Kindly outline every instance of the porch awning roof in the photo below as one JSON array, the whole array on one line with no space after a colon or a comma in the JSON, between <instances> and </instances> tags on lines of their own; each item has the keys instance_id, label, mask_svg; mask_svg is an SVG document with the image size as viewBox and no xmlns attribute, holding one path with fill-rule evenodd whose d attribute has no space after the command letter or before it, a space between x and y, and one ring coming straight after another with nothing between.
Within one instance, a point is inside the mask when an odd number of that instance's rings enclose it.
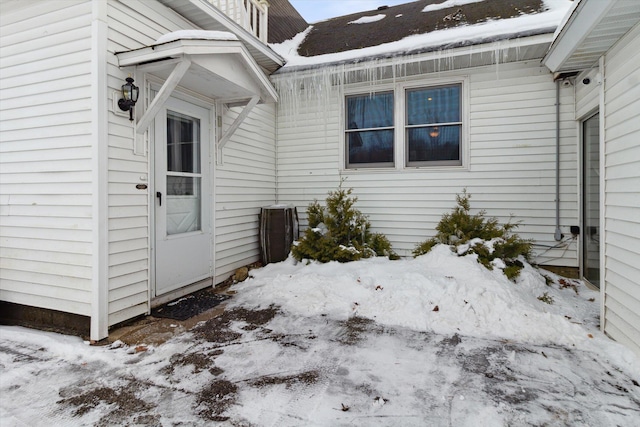
<instances>
[{"instance_id":1,"label":"porch awning roof","mask_svg":"<svg viewBox=\"0 0 640 427\"><path fill-rule=\"evenodd\" d=\"M178 66L182 63L185 69L177 84L181 87L221 102L233 104L246 104L257 95L261 103L272 103L277 101L277 93L262 70L241 42L237 40L179 39L173 41L152 45L137 49L116 53L120 67L137 66L138 70L147 72L167 81Z\"/></svg>"}]
</instances>

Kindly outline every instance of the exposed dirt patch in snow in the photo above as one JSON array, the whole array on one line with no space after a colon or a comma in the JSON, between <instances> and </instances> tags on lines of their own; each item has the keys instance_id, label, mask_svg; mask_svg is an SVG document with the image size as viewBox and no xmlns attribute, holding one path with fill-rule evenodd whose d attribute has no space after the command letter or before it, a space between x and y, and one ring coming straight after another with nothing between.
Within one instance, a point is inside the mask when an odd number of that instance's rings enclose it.
<instances>
[{"instance_id":1,"label":"exposed dirt patch in snow","mask_svg":"<svg viewBox=\"0 0 640 427\"><path fill-rule=\"evenodd\" d=\"M137 414L145 411L151 408L150 404L138 398L136 395L140 388L135 382L131 382L124 386L115 388L104 386L88 390L82 393L63 398L56 403L69 407L74 408L72 414L75 416L81 416L91 411L95 410L101 405L106 405L108 408L105 415L98 421L97 425L110 425L114 423L120 423L126 420L133 414ZM61 389L60 396L66 395L67 391Z\"/></svg>"},{"instance_id":2,"label":"exposed dirt patch in snow","mask_svg":"<svg viewBox=\"0 0 640 427\"><path fill-rule=\"evenodd\" d=\"M204 370L208 370L212 375L216 376L221 374L223 370L215 366L214 358L218 356L224 352L221 350L216 350L206 353L174 354L170 359L170 365L169 365L163 369L163 373L170 375L174 373L177 366L192 366L192 373L197 374Z\"/></svg>"},{"instance_id":3,"label":"exposed dirt patch in snow","mask_svg":"<svg viewBox=\"0 0 640 427\"><path fill-rule=\"evenodd\" d=\"M353 316L347 320L338 322L339 326L344 329L336 341L346 345L354 345L360 342L364 337L365 332L373 331L379 333L380 333L384 330L372 320L367 318L357 316Z\"/></svg>"},{"instance_id":4,"label":"exposed dirt patch in snow","mask_svg":"<svg viewBox=\"0 0 640 427\"><path fill-rule=\"evenodd\" d=\"M210 384L198 393L196 409L199 409L199 415L206 419L214 421L225 421L230 418L222 415L228 408L236 402L238 387L230 381L224 380L216 380Z\"/></svg>"},{"instance_id":5,"label":"exposed dirt patch in snow","mask_svg":"<svg viewBox=\"0 0 640 427\"><path fill-rule=\"evenodd\" d=\"M285 384L289 389L292 385L301 383L308 385L316 383L320 375L319 372L314 370L315 371L308 371L293 375L283 376L266 376L254 379L249 381L248 384L254 387L262 387L274 385L278 385Z\"/></svg>"},{"instance_id":6,"label":"exposed dirt patch in snow","mask_svg":"<svg viewBox=\"0 0 640 427\"><path fill-rule=\"evenodd\" d=\"M220 316L209 320L193 329L195 336L210 342L219 343L227 343L239 339L242 335L242 330L254 330L264 325L274 318L278 312L278 308L273 306L263 309L249 309L242 307L238 307L225 312ZM242 322L246 324L240 328L234 329L232 324L235 322Z\"/></svg>"}]
</instances>

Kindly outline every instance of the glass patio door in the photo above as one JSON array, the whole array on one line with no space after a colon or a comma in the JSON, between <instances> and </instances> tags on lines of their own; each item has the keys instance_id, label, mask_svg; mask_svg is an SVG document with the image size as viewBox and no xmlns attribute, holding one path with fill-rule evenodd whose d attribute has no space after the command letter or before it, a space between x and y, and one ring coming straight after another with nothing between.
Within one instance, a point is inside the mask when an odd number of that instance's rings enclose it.
<instances>
[{"instance_id":1,"label":"glass patio door","mask_svg":"<svg viewBox=\"0 0 640 427\"><path fill-rule=\"evenodd\" d=\"M596 114L583 122L582 127L583 149L583 171L582 196L583 204L582 208L583 216L582 249L582 272L585 279L595 286L600 287L600 185L599 114Z\"/></svg>"}]
</instances>

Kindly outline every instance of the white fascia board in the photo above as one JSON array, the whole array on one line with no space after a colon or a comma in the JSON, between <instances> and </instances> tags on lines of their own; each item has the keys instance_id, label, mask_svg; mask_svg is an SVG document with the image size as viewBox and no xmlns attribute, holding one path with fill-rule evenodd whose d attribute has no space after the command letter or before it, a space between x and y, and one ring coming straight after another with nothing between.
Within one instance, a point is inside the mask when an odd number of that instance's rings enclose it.
<instances>
[{"instance_id":1,"label":"white fascia board","mask_svg":"<svg viewBox=\"0 0 640 427\"><path fill-rule=\"evenodd\" d=\"M124 67L143 64L169 58L176 58L185 55L197 55L212 54L237 53L245 48L240 41L207 40L189 39L181 39L170 42L148 46L128 51L116 52L120 67Z\"/></svg>"},{"instance_id":2,"label":"white fascia board","mask_svg":"<svg viewBox=\"0 0 640 427\"><path fill-rule=\"evenodd\" d=\"M553 72L559 70L600 22L618 0L581 0L577 7L571 12L571 15L564 26L557 34L548 52L543 60L543 64Z\"/></svg>"}]
</instances>

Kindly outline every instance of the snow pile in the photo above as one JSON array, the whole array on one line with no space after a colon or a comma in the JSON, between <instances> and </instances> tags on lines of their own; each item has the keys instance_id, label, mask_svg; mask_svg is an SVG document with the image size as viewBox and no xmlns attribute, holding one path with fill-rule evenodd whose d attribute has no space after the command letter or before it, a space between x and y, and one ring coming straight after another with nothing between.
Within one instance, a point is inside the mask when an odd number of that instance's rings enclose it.
<instances>
[{"instance_id":1,"label":"snow pile","mask_svg":"<svg viewBox=\"0 0 640 427\"><path fill-rule=\"evenodd\" d=\"M467 4L480 2L485 0L447 0L442 3L426 5L422 12L429 12L457 6L462 6Z\"/></svg>"},{"instance_id":2,"label":"snow pile","mask_svg":"<svg viewBox=\"0 0 640 427\"><path fill-rule=\"evenodd\" d=\"M476 255L457 256L446 245L439 245L427 254L412 260L389 261L383 257L342 264L335 262L323 264L296 265L292 259L254 271L252 279L238 285L238 292L242 297L242 303L264 307L274 304L291 313L309 316L323 316L343 320L355 315L368 318L385 325L408 327L415 330L503 339L536 344L551 344L583 346L591 340L590 334L597 333L592 324L592 331L585 330L585 321L595 323L599 308L597 301L599 294L581 285L578 294L572 289L561 289L547 285L543 276L527 264L516 284L509 281L499 269L489 270L478 263ZM547 304L537 298L547 293L555 300L554 304Z\"/></svg>"},{"instance_id":3,"label":"snow pile","mask_svg":"<svg viewBox=\"0 0 640 427\"><path fill-rule=\"evenodd\" d=\"M387 16L384 14L377 14L379 15L369 16L364 16L356 20L352 21L351 21L347 24L363 24L375 22L379 21L385 18Z\"/></svg>"}]
</instances>

